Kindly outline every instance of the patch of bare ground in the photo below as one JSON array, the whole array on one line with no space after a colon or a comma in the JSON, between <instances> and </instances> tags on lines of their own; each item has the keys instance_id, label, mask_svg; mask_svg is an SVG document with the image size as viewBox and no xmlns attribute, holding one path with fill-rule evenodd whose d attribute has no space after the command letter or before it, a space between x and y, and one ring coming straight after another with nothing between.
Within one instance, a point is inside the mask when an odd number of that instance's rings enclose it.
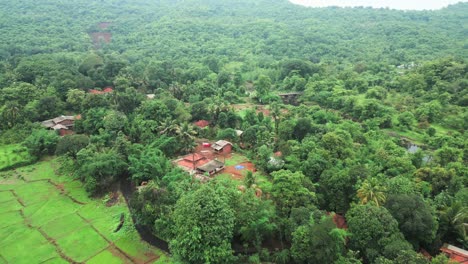
<instances>
[{"instance_id":1,"label":"patch of bare ground","mask_svg":"<svg viewBox=\"0 0 468 264\"><path fill-rule=\"evenodd\" d=\"M256 172L255 166L253 163L249 162L244 162L242 163L231 166L227 166L223 172L223 173L230 174L232 178L232 179L239 180L243 180L245 176L246 171ZM236 169L235 167L239 165L245 167L241 170Z\"/></svg>"}]
</instances>

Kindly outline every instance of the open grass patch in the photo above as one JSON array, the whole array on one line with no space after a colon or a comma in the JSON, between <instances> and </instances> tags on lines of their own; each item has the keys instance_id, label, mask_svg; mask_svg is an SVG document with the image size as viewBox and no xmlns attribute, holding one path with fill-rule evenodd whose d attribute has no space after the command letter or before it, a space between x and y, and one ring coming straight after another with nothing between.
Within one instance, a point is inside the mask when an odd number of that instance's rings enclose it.
<instances>
[{"instance_id":1,"label":"open grass patch","mask_svg":"<svg viewBox=\"0 0 468 264\"><path fill-rule=\"evenodd\" d=\"M226 159L225 165L228 166L232 166L245 162L249 161L248 160L246 157L237 153L233 153L230 158Z\"/></svg>"},{"instance_id":2,"label":"open grass patch","mask_svg":"<svg viewBox=\"0 0 468 264\"><path fill-rule=\"evenodd\" d=\"M76 262L105 263L126 263L130 260L114 246L109 246L109 241L120 242L122 249L133 254L132 259L140 263L156 260L163 253L142 241L133 226L127 205L123 203L108 207L102 199L89 198L81 183L70 176L56 176L54 160L49 160L15 170L0 172L0 263L69 263L58 254L59 252ZM115 232L120 222L122 212L125 216L125 223L119 231Z\"/></svg>"},{"instance_id":3,"label":"open grass patch","mask_svg":"<svg viewBox=\"0 0 468 264\"><path fill-rule=\"evenodd\" d=\"M125 236L126 236L126 231L129 224L131 228L132 223L131 219L128 217L130 213L122 208L118 212L114 211L109 211L107 216L102 218L96 219L92 222L93 226L103 235L109 240L113 242ZM120 218L123 212L125 221L121 229L117 233L116 230L120 223Z\"/></svg>"},{"instance_id":4,"label":"open grass patch","mask_svg":"<svg viewBox=\"0 0 468 264\"><path fill-rule=\"evenodd\" d=\"M55 247L47 241L45 237L37 230L23 226L18 225L16 229L9 235L5 236L0 245L0 254L10 263L38 263L54 257L58 257Z\"/></svg>"},{"instance_id":5,"label":"open grass patch","mask_svg":"<svg viewBox=\"0 0 468 264\"><path fill-rule=\"evenodd\" d=\"M53 199L43 202L38 203L28 206L24 210L24 214L26 218L33 226L37 227L45 225L49 222L61 217L65 216L69 214L75 213L79 206L66 197L58 196L63 199Z\"/></svg>"},{"instance_id":6,"label":"open grass patch","mask_svg":"<svg viewBox=\"0 0 468 264\"><path fill-rule=\"evenodd\" d=\"M145 263L163 254L158 250L150 246L141 240L137 232L134 229L132 232L128 232L128 235L117 241L115 243L116 246L128 255L134 259Z\"/></svg>"},{"instance_id":7,"label":"open grass patch","mask_svg":"<svg viewBox=\"0 0 468 264\"><path fill-rule=\"evenodd\" d=\"M104 263L109 264L119 264L126 263L124 260L119 257L114 255L111 251L107 250L106 250L91 258L88 262L87 260L87 264L100 264Z\"/></svg>"},{"instance_id":8,"label":"open grass patch","mask_svg":"<svg viewBox=\"0 0 468 264\"><path fill-rule=\"evenodd\" d=\"M57 239L63 236L73 232L83 227L89 225L83 219L79 217L76 213L72 213L55 219L49 222L42 227L42 229L48 236L54 238L52 239Z\"/></svg>"},{"instance_id":9,"label":"open grass patch","mask_svg":"<svg viewBox=\"0 0 468 264\"><path fill-rule=\"evenodd\" d=\"M1 202L0 205L0 214L2 214L7 212L18 211L22 208L22 206L16 199L14 200L10 200L5 202Z\"/></svg>"},{"instance_id":10,"label":"open grass patch","mask_svg":"<svg viewBox=\"0 0 468 264\"><path fill-rule=\"evenodd\" d=\"M46 181L37 181L39 182L34 182L22 185L14 189L19 198L23 201L26 206L31 205L35 203L42 202L55 198L60 195L57 191L55 187Z\"/></svg>"},{"instance_id":11,"label":"open grass patch","mask_svg":"<svg viewBox=\"0 0 468 264\"><path fill-rule=\"evenodd\" d=\"M83 262L91 258L98 253L110 245L91 227L87 226L72 233L64 237L57 240L59 246L65 254L77 262Z\"/></svg>"},{"instance_id":12,"label":"open grass patch","mask_svg":"<svg viewBox=\"0 0 468 264\"><path fill-rule=\"evenodd\" d=\"M4 191L0 192L0 203L1 203L12 200L16 200L16 197L9 191Z\"/></svg>"},{"instance_id":13,"label":"open grass patch","mask_svg":"<svg viewBox=\"0 0 468 264\"><path fill-rule=\"evenodd\" d=\"M23 223L24 220L19 211L14 211L10 212L2 213L0 224L0 229L19 223Z\"/></svg>"},{"instance_id":14,"label":"open grass patch","mask_svg":"<svg viewBox=\"0 0 468 264\"><path fill-rule=\"evenodd\" d=\"M33 165L24 167L17 170L21 173L25 180L30 181L48 179L56 178L58 176L56 176L52 167L49 162L45 161L44 162L40 162Z\"/></svg>"},{"instance_id":15,"label":"open grass patch","mask_svg":"<svg viewBox=\"0 0 468 264\"><path fill-rule=\"evenodd\" d=\"M71 181L64 183L63 182L63 187L68 196L69 196L82 203L90 203L94 201L89 197L89 196L83 187L81 182L77 180L73 181Z\"/></svg>"},{"instance_id":16,"label":"open grass patch","mask_svg":"<svg viewBox=\"0 0 468 264\"><path fill-rule=\"evenodd\" d=\"M56 257L49 259L41 263L42 264L69 264L69 262L65 260L60 257Z\"/></svg>"},{"instance_id":17,"label":"open grass patch","mask_svg":"<svg viewBox=\"0 0 468 264\"><path fill-rule=\"evenodd\" d=\"M390 129L382 129L385 131L390 134L396 134L401 137L407 138L408 139L413 143L419 145L423 145L424 143L424 135L423 133L419 133L415 131L406 130Z\"/></svg>"}]
</instances>

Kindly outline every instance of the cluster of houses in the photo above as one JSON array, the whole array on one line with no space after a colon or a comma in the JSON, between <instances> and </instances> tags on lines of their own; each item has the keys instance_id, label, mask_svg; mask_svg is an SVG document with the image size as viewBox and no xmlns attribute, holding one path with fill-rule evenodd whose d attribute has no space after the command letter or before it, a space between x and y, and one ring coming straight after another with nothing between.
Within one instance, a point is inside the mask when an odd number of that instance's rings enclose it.
<instances>
[{"instance_id":1,"label":"cluster of houses","mask_svg":"<svg viewBox=\"0 0 468 264\"><path fill-rule=\"evenodd\" d=\"M207 180L205 177L213 175L225 169L225 163L216 158L222 155L226 155L231 153L232 149L232 143L224 140L220 140L212 144L208 143L204 143L203 147L208 149L197 153L189 154L175 161L178 167L182 168L192 174L196 175L196 177L202 180Z\"/></svg>"}]
</instances>

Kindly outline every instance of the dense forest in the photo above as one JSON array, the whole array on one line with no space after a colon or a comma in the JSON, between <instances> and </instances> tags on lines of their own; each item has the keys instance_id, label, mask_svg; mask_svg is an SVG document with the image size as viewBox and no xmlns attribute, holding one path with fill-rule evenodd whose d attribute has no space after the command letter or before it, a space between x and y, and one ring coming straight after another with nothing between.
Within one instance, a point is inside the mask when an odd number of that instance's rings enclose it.
<instances>
[{"instance_id":1,"label":"dense forest","mask_svg":"<svg viewBox=\"0 0 468 264\"><path fill-rule=\"evenodd\" d=\"M143 226L156 237L168 242L173 263L402 263L451 263L439 249L446 244L468 249L468 110L468 3L460 3L437 11L405 11L365 8L306 8L281 0L118 0L84 1L20 0L3 3L0 10L0 146L21 143L33 162L52 156L60 161L63 171L82 181L90 197L101 197L117 185L131 184L135 189L129 205L136 225ZM243 174L241 180L214 174L202 181L176 166L173 160L195 152L200 142L226 140L233 143L233 152L252 162L256 169ZM42 122L62 115L75 116L74 134L62 136L41 126ZM205 119L210 125L201 129L193 123ZM294 100L284 102L283 93L294 93Z\"/></svg>"}]
</instances>

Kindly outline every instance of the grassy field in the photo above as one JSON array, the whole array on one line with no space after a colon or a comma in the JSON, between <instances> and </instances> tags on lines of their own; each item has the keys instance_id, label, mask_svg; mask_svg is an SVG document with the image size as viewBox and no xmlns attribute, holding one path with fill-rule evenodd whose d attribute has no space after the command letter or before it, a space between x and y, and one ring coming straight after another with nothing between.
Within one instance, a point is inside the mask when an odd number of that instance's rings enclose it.
<instances>
[{"instance_id":1,"label":"grassy field","mask_svg":"<svg viewBox=\"0 0 468 264\"><path fill-rule=\"evenodd\" d=\"M18 144L15 144L11 145L1 145L0 148L0 170L13 165L30 160L31 158L28 153L28 151Z\"/></svg>"},{"instance_id":2,"label":"grassy field","mask_svg":"<svg viewBox=\"0 0 468 264\"><path fill-rule=\"evenodd\" d=\"M111 206L106 206L105 200L98 200L88 198L80 183L67 176L60 176L54 171L58 166L55 160L37 163L35 165L0 173L0 263L122 263L169 263L169 259L159 250L140 240L139 236L134 228L124 198L120 196L119 201ZM123 213L125 221L121 229L117 230Z\"/></svg>"}]
</instances>

